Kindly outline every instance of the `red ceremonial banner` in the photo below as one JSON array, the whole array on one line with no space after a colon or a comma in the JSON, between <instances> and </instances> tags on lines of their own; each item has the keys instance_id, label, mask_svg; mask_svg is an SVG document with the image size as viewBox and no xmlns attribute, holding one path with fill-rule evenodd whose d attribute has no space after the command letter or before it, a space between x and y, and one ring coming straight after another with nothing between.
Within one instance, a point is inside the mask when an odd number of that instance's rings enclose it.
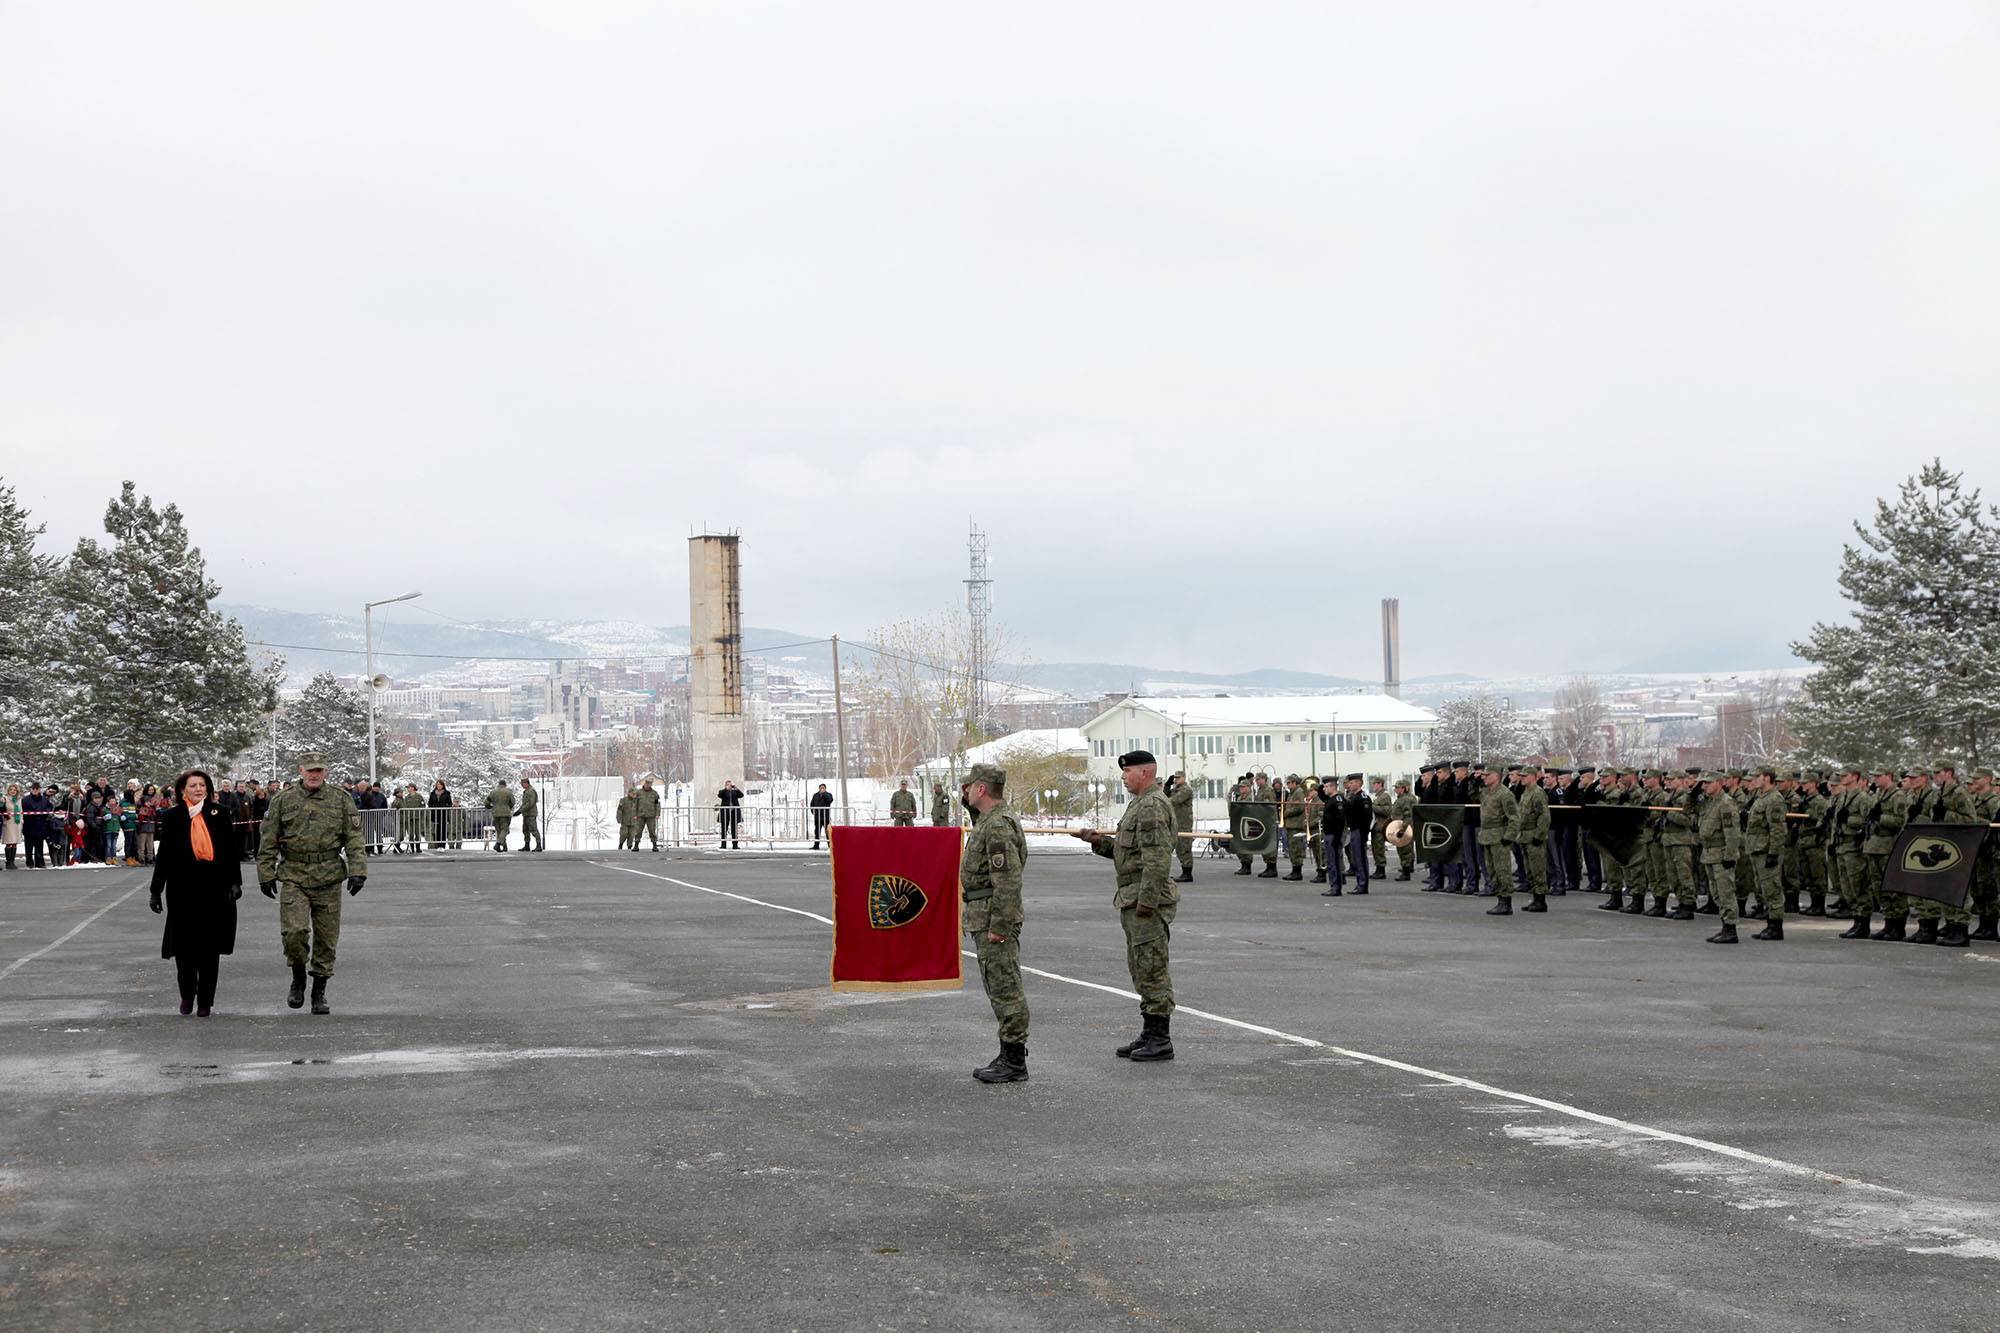
<instances>
[{"instance_id":1,"label":"red ceremonial banner","mask_svg":"<svg viewBox=\"0 0 2000 1333\"><path fill-rule=\"evenodd\" d=\"M834 990L867 991L961 989L963 982L960 934L959 868L962 834L958 828L834 826L830 831L835 926L830 981Z\"/></svg>"}]
</instances>

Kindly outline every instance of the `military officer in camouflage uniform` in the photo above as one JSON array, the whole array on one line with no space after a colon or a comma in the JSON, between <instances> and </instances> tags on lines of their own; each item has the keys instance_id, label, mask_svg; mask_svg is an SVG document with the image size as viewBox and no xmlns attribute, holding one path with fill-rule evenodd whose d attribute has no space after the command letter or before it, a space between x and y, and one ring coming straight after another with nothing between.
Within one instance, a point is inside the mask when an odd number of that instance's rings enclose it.
<instances>
[{"instance_id":1,"label":"military officer in camouflage uniform","mask_svg":"<svg viewBox=\"0 0 2000 1333\"><path fill-rule=\"evenodd\" d=\"M618 847L621 851L629 845L636 850L636 834L637 824L634 809L636 802L636 795L634 789L628 785L624 795L617 804L616 815L619 833Z\"/></svg>"},{"instance_id":2,"label":"military officer in camouflage uniform","mask_svg":"<svg viewBox=\"0 0 2000 1333\"><path fill-rule=\"evenodd\" d=\"M1259 773L1255 777L1251 801L1271 803L1274 807L1282 806L1283 794L1281 785L1268 780L1264 774ZM1279 878L1277 849L1274 843L1272 852L1264 856L1264 869L1257 874L1261 878Z\"/></svg>"},{"instance_id":3,"label":"military officer in camouflage uniform","mask_svg":"<svg viewBox=\"0 0 2000 1333\"><path fill-rule=\"evenodd\" d=\"M1397 850L1398 871L1395 878L1400 881L1407 881L1412 878L1415 861L1414 839L1416 806L1417 802L1410 789L1410 782L1406 779L1399 779L1395 784L1395 791L1391 805L1391 819L1403 822L1406 829L1411 835Z\"/></svg>"},{"instance_id":4,"label":"military officer in camouflage uniform","mask_svg":"<svg viewBox=\"0 0 2000 1333\"><path fill-rule=\"evenodd\" d=\"M1741 829L1735 805L1724 791L1722 773L1710 772L1702 775L1703 799L1697 807L1696 835L1709 887L1709 901L1721 918L1720 929L1706 942L1724 944L1737 943L1738 912L1734 876L1741 854Z\"/></svg>"},{"instance_id":5,"label":"military officer in camouflage uniform","mask_svg":"<svg viewBox=\"0 0 2000 1333\"><path fill-rule=\"evenodd\" d=\"M1970 940L1991 941L2000 940L2000 831L1989 827L1976 861L1971 896L1972 909L1978 918L1977 928L1968 936ZM1977 818L1990 825L2000 821L2000 789L1996 789L1994 770L1982 767L1975 770L1968 786Z\"/></svg>"},{"instance_id":6,"label":"military officer in camouflage uniform","mask_svg":"<svg viewBox=\"0 0 2000 1333\"><path fill-rule=\"evenodd\" d=\"M1290 864L1290 872L1283 878L1293 881L1302 881L1308 833L1308 795L1299 774L1291 774L1287 779L1281 797L1281 822L1285 833L1287 854Z\"/></svg>"},{"instance_id":7,"label":"military officer in camouflage uniform","mask_svg":"<svg viewBox=\"0 0 2000 1333\"><path fill-rule=\"evenodd\" d=\"M539 825L539 795L529 778L524 776L521 781L518 811L523 851L546 851Z\"/></svg>"},{"instance_id":8,"label":"military officer in camouflage uniform","mask_svg":"<svg viewBox=\"0 0 2000 1333\"><path fill-rule=\"evenodd\" d=\"M279 901L281 943L293 977L286 1003L294 1009L304 1005L308 969L312 977L312 1013L330 1014L325 988L334 970L339 933L342 883L351 896L360 893L368 872L361 817L353 800L344 790L326 783L326 760L317 752L301 756L300 782L278 793L271 801L261 827L257 863L260 888L265 896Z\"/></svg>"},{"instance_id":9,"label":"military officer in camouflage uniform","mask_svg":"<svg viewBox=\"0 0 2000 1333\"><path fill-rule=\"evenodd\" d=\"M1497 901L1486 914L1500 916L1513 914L1511 901L1515 888L1511 871L1511 849L1515 843L1519 801L1503 780L1504 774L1497 762L1483 774L1484 786L1479 793L1479 825L1477 834L1488 888Z\"/></svg>"},{"instance_id":10,"label":"military officer in camouflage uniform","mask_svg":"<svg viewBox=\"0 0 2000 1333\"><path fill-rule=\"evenodd\" d=\"M1935 785L1919 794L1911 820L1922 823L1971 824L1983 822L1977 813L1975 799L1966 787L1958 782L1955 762L1942 758L1931 766ZM1965 907L1948 905L1934 899L1919 898L1914 902L1918 929L1911 942L1936 944L1948 947L1965 947L1969 942L1968 928L1969 914Z\"/></svg>"},{"instance_id":11,"label":"military officer in camouflage uniform","mask_svg":"<svg viewBox=\"0 0 2000 1333\"><path fill-rule=\"evenodd\" d=\"M1655 895L1663 906L1667 890L1664 881L1664 869L1659 853L1659 840L1662 830L1658 822L1659 809L1668 803L1668 794L1662 785L1662 776L1657 770L1640 771L1638 782L1627 795L1627 804L1640 807L1650 812L1643 823L1632 860L1625 868L1629 890L1624 913L1633 915L1648 914L1647 895L1650 889ZM1664 906L1650 915L1665 916Z\"/></svg>"},{"instance_id":12,"label":"military officer in camouflage uniform","mask_svg":"<svg viewBox=\"0 0 2000 1333\"><path fill-rule=\"evenodd\" d=\"M639 850L639 840L642 833L649 835L652 851L659 852L659 818L661 811L661 800L658 792L654 790L652 777L642 779L641 789L634 795L633 816L634 823L631 844L633 850Z\"/></svg>"},{"instance_id":13,"label":"military officer in camouflage uniform","mask_svg":"<svg viewBox=\"0 0 2000 1333\"><path fill-rule=\"evenodd\" d=\"M1535 764L1523 764L1519 770L1523 785L1517 800L1515 816L1515 835L1525 870L1531 902L1523 908L1524 912L1546 912L1549 887L1547 849L1552 823L1547 789L1540 782L1540 769Z\"/></svg>"},{"instance_id":14,"label":"military officer in camouflage uniform","mask_svg":"<svg viewBox=\"0 0 2000 1333\"><path fill-rule=\"evenodd\" d=\"M1369 782L1370 800L1372 811L1370 842L1373 879L1387 880L1387 857L1386 828L1393 816L1393 799L1386 789L1385 779L1376 775Z\"/></svg>"},{"instance_id":15,"label":"military officer in camouflage uniform","mask_svg":"<svg viewBox=\"0 0 2000 1333\"><path fill-rule=\"evenodd\" d=\"M1751 797L1745 828L1744 854L1738 872L1739 900L1755 893L1761 908L1761 914L1768 924L1754 939L1783 939L1784 904L1781 889L1781 866L1788 830L1786 817L1788 804L1777 788L1777 770L1767 765L1753 772L1749 786Z\"/></svg>"},{"instance_id":16,"label":"military officer in camouflage uniform","mask_svg":"<svg viewBox=\"0 0 2000 1333\"><path fill-rule=\"evenodd\" d=\"M909 784L906 779L899 783L899 789L891 795L890 810L893 827L913 827L915 823L917 807L915 795L909 790Z\"/></svg>"},{"instance_id":17,"label":"military officer in camouflage uniform","mask_svg":"<svg viewBox=\"0 0 2000 1333\"><path fill-rule=\"evenodd\" d=\"M943 827L952 823L952 813L949 799L941 782L934 781L931 808L931 822L934 827Z\"/></svg>"},{"instance_id":18,"label":"military officer in camouflage uniform","mask_svg":"<svg viewBox=\"0 0 2000 1333\"><path fill-rule=\"evenodd\" d=\"M1116 1049L1117 1056L1142 1062L1174 1059L1169 1021L1175 1005L1169 967L1170 927L1178 907L1178 892L1168 872L1172 861L1173 813L1157 782L1157 766L1153 754L1139 749L1120 756L1121 778L1130 797L1114 835L1083 829L1074 835L1089 842L1094 852L1115 861L1117 886L1114 899L1127 945L1128 969L1140 1000L1143 1030L1136 1040Z\"/></svg>"},{"instance_id":19,"label":"military officer in camouflage uniform","mask_svg":"<svg viewBox=\"0 0 2000 1333\"><path fill-rule=\"evenodd\" d=\"M1823 774L1814 769L1800 772L1800 781L1793 797L1791 813L1803 817L1794 821L1794 846L1798 871L1797 893L1805 896L1798 909L1801 916L1822 917L1827 916L1826 901L1828 866L1826 847L1831 801L1822 791Z\"/></svg>"},{"instance_id":20,"label":"military officer in camouflage uniform","mask_svg":"<svg viewBox=\"0 0 2000 1333\"><path fill-rule=\"evenodd\" d=\"M1005 801L1005 771L991 764L974 764L961 788L961 800L974 817L961 854L962 927L973 939L983 985L998 1024L1000 1051L992 1062L974 1071L974 1077L985 1084L1024 1081L1028 1078L1026 1044L1030 1015L1022 983L1019 959L1019 938L1024 919L1022 880L1027 847L1020 823Z\"/></svg>"},{"instance_id":21,"label":"military officer in camouflage uniform","mask_svg":"<svg viewBox=\"0 0 2000 1333\"><path fill-rule=\"evenodd\" d=\"M1176 834L1191 833L1194 827L1194 791L1182 770L1170 776L1167 784L1169 801L1175 816ZM1176 882L1185 883L1193 881L1194 838L1176 836L1176 849L1181 870Z\"/></svg>"},{"instance_id":22,"label":"military officer in camouflage uniform","mask_svg":"<svg viewBox=\"0 0 2000 1333\"><path fill-rule=\"evenodd\" d=\"M1856 924L1863 929L1851 938L1867 938L1866 923L1874 910L1880 910L1885 920L1882 928L1873 938L1898 942L1906 939L1907 898L1902 894L1889 894L1885 888L1887 861L1898 835L1908 820L1911 800L1894 768L1880 767L1874 776L1863 810L1862 876L1860 886L1863 896L1856 906Z\"/></svg>"},{"instance_id":23,"label":"military officer in camouflage uniform","mask_svg":"<svg viewBox=\"0 0 2000 1333\"><path fill-rule=\"evenodd\" d=\"M1328 879L1323 832L1323 815L1325 808L1321 795L1321 783L1317 776L1309 774L1302 781L1301 795L1306 809L1306 836L1315 868L1314 883L1326 883Z\"/></svg>"},{"instance_id":24,"label":"military officer in camouflage uniform","mask_svg":"<svg viewBox=\"0 0 2000 1333\"><path fill-rule=\"evenodd\" d=\"M1829 915L1844 915L1854 924L1840 938L1854 938L1867 935L1867 921L1854 921L1857 902L1861 901L1860 884L1865 870L1862 853L1864 804L1867 798L1864 775L1859 765L1844 766L1831 803L1830 816L1829 858L1834 889L1839 896L1837 904L1829 904Z\"/></svg>"},{"instance_id":25,"label":"military officer in camouflage uniform","mask_svg":"<svg viewBox=\"0 0 2000 1333\"><path fill-rule=\"evenodd\" d=\"M501 778L486 800L486 807L492 819L494 832L494 852L507 852L507 839L515 806L514 794L505 779Z\"/></svg>"}]
</instances>

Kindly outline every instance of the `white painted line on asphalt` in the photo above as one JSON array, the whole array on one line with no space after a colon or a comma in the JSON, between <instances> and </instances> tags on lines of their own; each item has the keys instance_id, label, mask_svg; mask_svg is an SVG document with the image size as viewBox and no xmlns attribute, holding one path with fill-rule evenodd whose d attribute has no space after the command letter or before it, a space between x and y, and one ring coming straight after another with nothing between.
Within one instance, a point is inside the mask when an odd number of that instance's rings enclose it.
<instances>
[{"instance_id":1,"label":"white painted line on asphalt","mask_svg":"<svg viewBox=\"0 0 2000 1333\"><path fill-rule=\"evenodd\" d=\"M44 956L74 937L101 917L127 900L142 888L147 887L148 881L142 881L83 921L52 943L13 962L0 971L0 980L4 980L26 964Z\"/></svg>"},{"instance_id":2,"label":"white painted line on asphalt","mask_svg":"<svg viewBox=\"0 0 2000 1333\"><path fill-rule=\"evenodd\" d=\"M1178 1012L1313 1050L1317 1050L1436 1081L1434 1085L1462 1088L1506 1101L1538 1107L1565 1116L1616 1129L1653 1140L1674 1143L1785 1174L1888 1196L1913 1197L1905 1191L1861 1181L1721 1143L1617 1118L1557 1101L1511 1090L1387 1057L1339 1046L1256 1023L1178 1004ZM592 863L759 906L803 916L831 926L830 917L620 865L596 862ZM1024 973L1137 1001L1140 997L1133 991L1023 965Z\"/></svg>"}]
</instances>

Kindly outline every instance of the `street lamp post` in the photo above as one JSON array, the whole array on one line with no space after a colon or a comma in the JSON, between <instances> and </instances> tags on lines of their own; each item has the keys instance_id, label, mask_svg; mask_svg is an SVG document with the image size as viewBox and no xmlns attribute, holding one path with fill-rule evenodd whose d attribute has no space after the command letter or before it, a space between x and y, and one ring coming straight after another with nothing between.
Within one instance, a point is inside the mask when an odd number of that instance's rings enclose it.
<instances>
[{"instance_id":1,"label":"street lamp post","mask_svg":"<svg viewBox=\"0 0 2000 1333\"><path fill-rule=\"evenodd\" d=\"M369 782L372 790L377 780L376 719L375 695L377 688L372 645L372 610L377 606L412 600L422 595L419 591L364 604L364 634L366 655L368 732L367 737Z\"/></svg>"}]
</instances>

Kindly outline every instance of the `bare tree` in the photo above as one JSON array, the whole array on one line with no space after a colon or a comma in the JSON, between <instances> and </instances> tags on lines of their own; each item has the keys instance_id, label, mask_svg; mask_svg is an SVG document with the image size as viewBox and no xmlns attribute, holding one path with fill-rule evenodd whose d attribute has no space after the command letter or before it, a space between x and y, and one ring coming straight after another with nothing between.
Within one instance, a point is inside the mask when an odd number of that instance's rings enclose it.
<instances>
[{"instance_id":1,"label":"bare tree","mask_svg":"<svg viewBox=\"0 0 2000 1333\"><path fill-rule=\"evenodd\" d=\"M943 611L926 618L892 623L873 632L864 648L869 654L857 673L855 695L868 771L874 777L887 778L911 772L926 758L962 754L967 746L988 738L968 733L965 722L975 691L969 618L961 611ZM1005 629L989 623L986 633L987 660L997 660L1009 651Z\"/></svg>"},{"instance_id":2,"label":"bare tree","mask_svg":"<svg viewBox=\"0 0 2000 1333\"><path fill-rule=\"evenodd\" d=\"M1602 691L1589 675L1576 675L1555 693L1553 702L1554 710L1551 722L1551 756L1576 764L1594 763L1605 757L1606 741L1605 730L1608 713Z\"/></svg>"}]
</instances>

